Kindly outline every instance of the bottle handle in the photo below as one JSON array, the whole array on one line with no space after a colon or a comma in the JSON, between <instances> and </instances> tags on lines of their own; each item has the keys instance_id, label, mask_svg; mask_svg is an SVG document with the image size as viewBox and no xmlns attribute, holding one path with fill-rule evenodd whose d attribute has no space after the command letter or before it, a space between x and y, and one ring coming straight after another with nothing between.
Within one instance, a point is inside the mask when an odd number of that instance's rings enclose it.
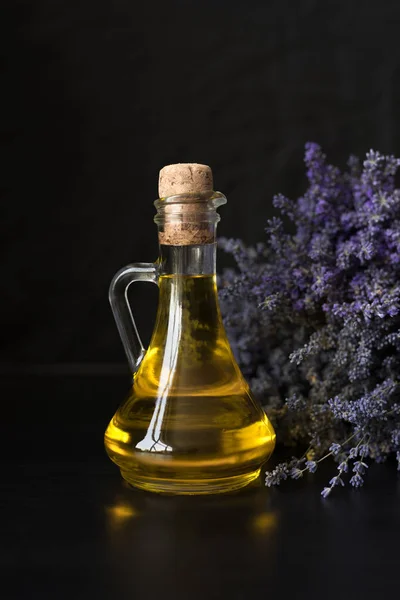
<instances>
[{"instance_id":1,"label":"bottle handle","mask_svg":"<svg viewBox=\"0 0 400 600\"><path fill-rule=\"evenodd\" d=\"M141 362L145 353L145 349L140 338L131 309L128 298L128 290L130 285L134 282L140 281L151 282L158 285L158 265L153 263L133 263L123 268L115 274L111 282L109 290L109 300L114 317L131 370L135 373Z\"/></svg>"}]
</instances>

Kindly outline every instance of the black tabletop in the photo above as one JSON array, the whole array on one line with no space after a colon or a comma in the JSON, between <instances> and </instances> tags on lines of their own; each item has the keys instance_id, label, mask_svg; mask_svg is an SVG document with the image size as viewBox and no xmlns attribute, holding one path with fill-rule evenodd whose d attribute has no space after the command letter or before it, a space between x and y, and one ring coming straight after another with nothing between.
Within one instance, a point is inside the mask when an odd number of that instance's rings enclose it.
<instances>
[{"instance_id":1,"label":"black tabletop","mask_svg":"<svg viewBox=\"0 0 400 600\"><path fill-rule=\"evenodd\" d=\"M345 487L324 501L319 494L335 469L327 460L316 474L301 482L289 482L279 489L266 490L262 481L236 494L210 497L179 497L154 495L129 489L120 478L118 470L104 454L102 437L108 421L129 388L129 376L43 376L27 375L3 377L1 383L2 411L2 473L0 481L1 522L1 598L54 599L74 598L154 600L164 598L195 600L199 599L304 598L320 600L330 598L396 598L400 584L400 483L394 464L371 466L364 489L357 491Z\"/></svg>"}]
</instances>

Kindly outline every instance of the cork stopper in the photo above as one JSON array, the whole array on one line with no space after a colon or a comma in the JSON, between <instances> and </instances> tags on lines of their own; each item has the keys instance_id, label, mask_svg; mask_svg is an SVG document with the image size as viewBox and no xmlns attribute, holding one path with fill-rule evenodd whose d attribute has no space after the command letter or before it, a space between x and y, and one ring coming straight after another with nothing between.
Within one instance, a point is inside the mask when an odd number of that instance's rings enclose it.
<instances>
[{"instance_id":1,"label":"cork stopper","mask_svg":"<svg viewBox=\"0 0 400 600\"><path fill-rule=\"evenodd\" d=\"M173 195L189 193L204 193L213 191L213 180L212 171L210 167L206 165L194 163L179 163L166 166L160 170L159 179L159 197L162 198Z\"/></svg>"},{"instance_id":2,"label":"cork stopper","mask_svg":"<svg viewBox=\"0 0 400 600\"><path fill-rule=\"evenodd\" d=\"M164 206L164 222L159 231L159 242L164 245L200 245L214 242L215 234L215 224L212 218L210 220L208 200L213 191L213 178L211 168L206 165L194 163L180 163L165 166L161 170L159 176L159 198L166 198L170 196L182 195L182 202L166 202Z\"/></svg>"}]
</instances>

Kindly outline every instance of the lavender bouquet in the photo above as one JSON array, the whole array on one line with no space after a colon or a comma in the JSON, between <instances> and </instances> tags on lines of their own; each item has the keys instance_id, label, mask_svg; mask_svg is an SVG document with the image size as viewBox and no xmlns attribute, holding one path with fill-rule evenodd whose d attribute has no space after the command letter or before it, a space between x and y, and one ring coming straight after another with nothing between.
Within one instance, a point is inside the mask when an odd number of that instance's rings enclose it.
<instances>
[{"instance_id":1,"label":"lavender bouquet","mask_svg":"<svg viewBox=\"0 0 400 600\"><path fill-rule=\"evenodd\" d=\"M309 186L304 196L292 201L281 195L274 197L274 206L280 211L282 218L275 217L267 223L267 241L247 248L241 240L221 239L220 246L234 257L237 267L222 274L221 304L228 333L234 352L253 391L260 399L277 429L278 439L286 445L305 446L304 454L279 465L266 475L266 485L272 486L288 478L301 478L305 472L314 472L321 461L330 456L337 462L338 471L321 493L325 498L335 486L344 485L347 473L351 486L360 487L370 461L382 462L394 453L400 466L400 197L400 190L395 188L395 176L400 160L370 150L362 166L354 156L349 159L347 172L326 163L326 158L317 144L308 143L304 152Z\"/></svg>"}]
</instances>

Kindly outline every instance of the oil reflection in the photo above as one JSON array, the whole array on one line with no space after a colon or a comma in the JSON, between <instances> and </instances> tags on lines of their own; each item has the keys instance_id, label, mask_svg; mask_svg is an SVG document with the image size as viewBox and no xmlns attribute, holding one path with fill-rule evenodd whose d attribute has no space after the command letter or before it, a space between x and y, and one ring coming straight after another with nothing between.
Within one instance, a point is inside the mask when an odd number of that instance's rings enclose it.
<instances>
[{"instance_id":1,"label":"oil reflection","mask_svg":"<svg viewBox=\"0 0 400 600\"><path fill-rule=\"evenodd\" d=\"M278 517L276 512L270 511L262 511L254 516L251 521L251 524L253 532L258 535L265 535L275 530L278 524Z\"/></svg>"},{"instance_id":2,"label":"oil reflection","mask_svg":"<svg viewBox=\"0 0 400 600\"><path fill-rule=\"evenodd\" d=\"M121 593L134 592L137 597L148 597L150 584L152 597L162 596L164 588L169 585L184 595L195 580L198 592L204 587L204 594L207 594L207 583L229 573L245 569L248 577L257 576L256 570L261 558L266 570L275 568L279 527L279 511L271 502L271 496L267 490L255 487L235 494L204 497L164 496L130 489L126 486L116 495L112 504L105 509L109 550L115 577ZM156 568L157 577L153 574Z\"/></svg>"},{"instance_id":3,"label":"oil reflection","mask_svg":"<svg viewBox=\"0 0 400 600\"><path fill-rule=\"evenodd\" d=\"M106 511L110 528L120 528L123 524L132 519L140 515L139 511L131 504L123 500L117 500L115 504L106 508Z\"/></svg>"}]
</instances>

